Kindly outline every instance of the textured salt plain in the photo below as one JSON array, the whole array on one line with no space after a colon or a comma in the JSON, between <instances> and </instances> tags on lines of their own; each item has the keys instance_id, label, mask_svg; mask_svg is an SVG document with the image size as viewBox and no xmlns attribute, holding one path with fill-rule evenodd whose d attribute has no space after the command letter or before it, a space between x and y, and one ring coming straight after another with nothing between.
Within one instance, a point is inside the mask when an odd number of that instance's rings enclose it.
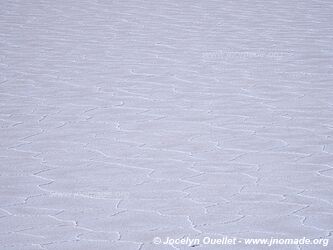
<instances>
[{"instance_id":1,"label":"textured salt plain","mask_svg":"<svg viewBox=\"0 0 333 250\"><path fill-rule=\"evenodd\" d=\"M253 237L285 237L332 238L333 224L333 116L332 21L333 5L331 1L238 1L226 0L178 1L172 0L92 1L1 1L0 16L1 53L0 58L0 146L0 249L173 249L170 245L157 246L152 243L154 237ZM278 246L269 249L323 249L318 246ZM232 249L264 249L238 245ZM215 246L198 245L194 249L219 248ZM182 249L187 246L173 246Z\"/></svg>"}]
</instances>

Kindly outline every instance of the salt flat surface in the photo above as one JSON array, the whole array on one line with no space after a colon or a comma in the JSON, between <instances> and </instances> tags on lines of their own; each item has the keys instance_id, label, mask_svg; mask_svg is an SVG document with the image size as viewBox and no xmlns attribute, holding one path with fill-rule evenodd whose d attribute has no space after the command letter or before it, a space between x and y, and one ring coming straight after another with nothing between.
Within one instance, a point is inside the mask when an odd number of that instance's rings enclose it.
<instances>
[{"instance_id":1,"label":"salt flat surface","mask_svg":"<svg viewBox=\"0 0 333 250\"><path fill-rule=\"evenodd\" d=\"M332 67L333 51L333 2L328 0L278 1L186 0L64 1L53 0L30 1L5 0L0 3L0 227L0 249L187 249L187 246L153 245L153 237L182 237L285 237L332 238L333 224L333 71ZM323 249L319 246L278 246L269 249ZM218 246L196 245L194 249L217 249ZM238 245L231 249L265 249Z\"/></svg>"}]
</instances>

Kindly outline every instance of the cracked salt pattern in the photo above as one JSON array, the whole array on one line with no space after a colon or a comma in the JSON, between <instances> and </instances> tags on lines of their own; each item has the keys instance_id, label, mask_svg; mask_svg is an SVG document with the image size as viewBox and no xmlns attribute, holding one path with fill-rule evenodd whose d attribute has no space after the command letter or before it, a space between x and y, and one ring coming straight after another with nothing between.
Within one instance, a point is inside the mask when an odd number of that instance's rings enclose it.
<instances>
[{"instance_id":1,"label":"cracked salt pattern","mask_svg":"<svg viewBox=\"0 0 333 250\"><path fill-rule=\"evenodd\" d=\"M39 1L5 0L0 3L0 105L0 249L182 249L186 246L152 245L154 236L179 238L184 236L287 237L332 238L333 224L332 178L333 174L333 113L332 24L333 3L327 0L307 1L235 1L227 0L187 1L141 0ZM269 249L322 249L318 246L278 246ZM198 245L195 249L216 249L216 246ZM236 245L233 249L254 249Z\"/></svg>"}]
</instances>

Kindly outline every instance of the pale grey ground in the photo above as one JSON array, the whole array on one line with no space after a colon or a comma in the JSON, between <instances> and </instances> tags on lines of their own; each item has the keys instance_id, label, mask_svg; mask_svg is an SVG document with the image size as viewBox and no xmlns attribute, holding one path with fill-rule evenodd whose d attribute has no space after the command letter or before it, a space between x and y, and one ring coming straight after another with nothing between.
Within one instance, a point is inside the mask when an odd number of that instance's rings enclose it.
<instances>
[{"instance_id":1,"label":"pale grey ground","mask_svg":"<svg viewBox=\"0 0 333 250\"><path fill-rule=\"evenodd\" d=\"M328 0L278 1L267 0L245 1L224 0L180 1L173 0L91 1L24 1L0 2L0 171L0 249L173 249L169 246L156 246L151 243L154 237L202 237L206 235L213 237L290 237L333 238L333 71L332 67L333 21L333 2ZM281 246L268 249L323 249L319 247ZM238 245L232 249L265 249ZM192 249L205 249L209 247L199 245Z\"/></svg>"}]
</instances>

